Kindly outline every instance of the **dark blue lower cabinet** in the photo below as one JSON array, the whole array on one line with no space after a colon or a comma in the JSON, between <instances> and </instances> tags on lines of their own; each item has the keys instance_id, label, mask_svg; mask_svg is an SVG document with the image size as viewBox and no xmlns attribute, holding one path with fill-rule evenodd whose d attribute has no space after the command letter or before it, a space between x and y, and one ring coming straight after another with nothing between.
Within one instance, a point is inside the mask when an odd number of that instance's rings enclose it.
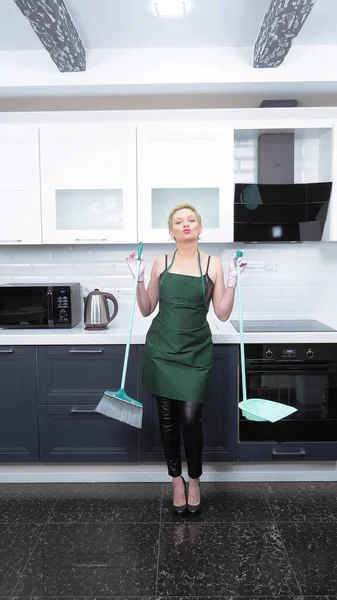
<instances>
[{"instance_id":1,"label":"dark blue lower cabinet","mask_svg":"<svg viewBox=\"0 0 337 600\"><path fill-rule=\"evenodd\" d=\"M204 462L237 461L238 398L238 347L234 345L214 345L214 364L205 398L203 407L204 451ZM140 400L144 406L143 428L140 433L140 462L164 462L165 458L159 432L156 401L152 395L144 390L140 384L139 388ZM140 382L143 354L144 350L142 346L138 346L138 377Z\"/></svg>"},{"instance_id":2,"label":"dark blue lower cabinet","mask_svg":"<svg viewBox=\"0 0 337 600\"><path fill-rule=\"evenodd\" d=\"M39 461L37 414L36 365L36 348L31 346L0 346L0 406L1 410L0 425L0 462L35 462Z\"/></svg>"},{"instance_id":3,"label":"dark blue lower cabinet","mask_svg":"<svg viewBox=\"0 0 337 600\"><path fill-rule=\"evenodd\" d=\"M120 386L125 346L103 346L51 346L38 348L38 386L40 453L40 461L46 462L138 462L138 430L116 420L100 415L94 411L105 390L118 390ZM136 347L131 347L130 354L128 385L127 391L131 397L136 397L137 392L136 365Z\"/></svg>"},{"instance_id":4,"label":"dark blue lower cabinet","mask_svg":"<svg viewBox=\"0 0 337 600\"><path fill-rule=\"evenodd\" d=\"M140 400L144 405L143 428L139 430L113 419L105 417L95 412L95 408L105 390L118 390L120 386L124 356L125 346L89 345L88 346L0 346L0 462L99 462L120 463L164 462L165 458L159 433L157 409L154 397L142 388L141 377L144 346L131 346L126 385L126 391L132 397ZM214 345L214 365L203 406L204 450L204 462L285 462L337 460L337 442L314 443L310 442L240 442L238 431L238 345Z\"/></svg>"}]
</instances>

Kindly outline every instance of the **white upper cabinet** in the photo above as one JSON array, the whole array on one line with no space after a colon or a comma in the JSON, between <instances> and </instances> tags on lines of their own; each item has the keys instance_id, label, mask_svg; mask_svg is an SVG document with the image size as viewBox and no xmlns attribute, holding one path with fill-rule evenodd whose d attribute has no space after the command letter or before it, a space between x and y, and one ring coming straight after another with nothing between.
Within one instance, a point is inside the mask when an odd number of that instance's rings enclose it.
<instances>
[{"instance_id":1,"label":"white upper cabinet","mask_svg":"<svg viewBox=\"0 0 337 600\"><path fill-rule=\"evenodd\" d=\"M38 127L22 125L0 125L0 244L41 244L41 222L39 152Z\"/></svg>"},{"instance_id":2,"label":"white upper cabinet","mask_svg":"<svg viewBox=\"0 0 337 600\"><path fill-rule=\"evenodd\" d=\"M95 124L67 124L40 127L41 179L41 189L43 224L43 243L133 243L137 241L137 201L136 178L136 126L129 124Z\"/></svg>"},{"instance_id":3,"label":"white upper cabinet","mask_svg":"<svg viewBox=\"0 0 337 600\"><path fill-rule=\"evenodd\" d=\"M234 198L233 155L233 128L222 122L186 122L182 123L145 124L137 126L138 203L138 237L144 242L166 243L170 240L167 225L167 217L172 207L182 203L192 204L200 212L203 223L203 231L200 242L233 242L233 204Z\"/></svg>"}]
</instances>

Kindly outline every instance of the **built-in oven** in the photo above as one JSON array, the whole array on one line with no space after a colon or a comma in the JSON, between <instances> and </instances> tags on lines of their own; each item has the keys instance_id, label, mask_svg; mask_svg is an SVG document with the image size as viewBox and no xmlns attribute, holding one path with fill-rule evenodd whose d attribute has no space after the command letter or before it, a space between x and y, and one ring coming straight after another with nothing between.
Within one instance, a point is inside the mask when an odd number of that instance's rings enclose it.
<instances>
[{"instance_id":1,"label":"built-in oven","mask_svg":"<svg viewBox=\"0 0 337 600\"><path fill-rule=\"evenodd\" d=\"M252 442L269 442L278 444L278 451L282 457L280 445L305 442L337 442L337 344L245 344L247 393L248 398L263 398L295 407L298 410L286 418L275 423L250 421L243 417L241 411L239 417L239 441L243 443ZM240 401L242 398L242 389L240 389Z\"/></svg>"}]
</instances>

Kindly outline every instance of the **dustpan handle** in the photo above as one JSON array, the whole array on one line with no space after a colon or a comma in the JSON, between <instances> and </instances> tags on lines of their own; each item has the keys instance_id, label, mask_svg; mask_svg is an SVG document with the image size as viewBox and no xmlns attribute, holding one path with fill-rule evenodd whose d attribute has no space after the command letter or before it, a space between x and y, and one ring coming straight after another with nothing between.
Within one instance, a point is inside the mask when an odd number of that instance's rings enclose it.
<instances>
[{"instance_id":1,"label":"dustpan handle","mask_svg":"<svg viewBox=\"0 0 337 600\"><path fill-rule=\"evenodd\" d=\"M129 354L131 339L134 316L136 300L137 292L138 281L141 263L142 251L143 243L139 242L138 246L136 275L135 275L133 291L132 302L131 315L130 317L128 333L124 360L122 376L121 385L121 389L125 388L126 375L128 363Z\"/></svg>"},{"instance_id":2,"label":"dustpan handle","mask_svg":"<svg viewBox=\"0 0 337 600\"><path fill-rule=\"evenodd\" d=\"M246 377L245 357L244 344L243 324L242 311L241 283L240 267L238 264L238 259L243 256L243 252L241 250L237 250L236 253L237 287L238 299L239 319L240 341L241 367L242 392L243 401L247 400Z\"/></svg>"}]
</instances>

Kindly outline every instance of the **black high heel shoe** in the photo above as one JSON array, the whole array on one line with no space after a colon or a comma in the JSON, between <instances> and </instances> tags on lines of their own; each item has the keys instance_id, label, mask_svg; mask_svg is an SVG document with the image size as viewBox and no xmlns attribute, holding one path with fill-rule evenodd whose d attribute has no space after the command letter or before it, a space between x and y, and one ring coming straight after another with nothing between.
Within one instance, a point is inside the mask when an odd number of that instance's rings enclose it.
<instances>
[{"instance_id":1,"label":"black high heel shoe","mask_svg":"<svg viewBox=\"0 0 337 600\"><path fill-rule=\"evenodd\" d=\"M195 517L196 516L200 513L201 509L201 499L198 505L192 505L188 503L187 504L187 509L190 515ZM200 481L198 484L199 489L200 491Z\"/></svg>"},{"instance_id":2,"label":"black high heel shoe","mask_svg":"<svg viewBox=\"0 0 337 600\"><path fill-rule=\"evenodd\" d=\"M187 507L187 503L185 501L185 504L181 505L177 505L173 504L173 512L178 516L182 516L186 511ZM185 498L186 496L186 483L183 476L181 476L182 479L184 484L185 492Z\"/></svg>"}]
</instances>

